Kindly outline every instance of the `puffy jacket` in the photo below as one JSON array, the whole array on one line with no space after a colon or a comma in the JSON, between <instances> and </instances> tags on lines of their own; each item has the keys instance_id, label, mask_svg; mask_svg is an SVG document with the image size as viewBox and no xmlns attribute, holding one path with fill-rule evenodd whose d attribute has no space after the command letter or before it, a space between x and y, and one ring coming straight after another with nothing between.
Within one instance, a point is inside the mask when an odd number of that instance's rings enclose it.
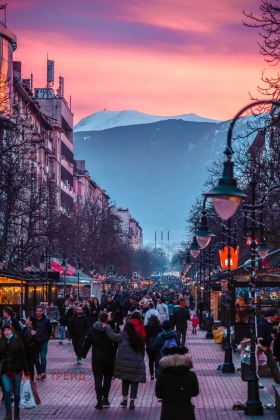
<instances>
[{"instance_id":1,"label":"puffy jacket","mask_svg":"<svg viewBox=\"0 0 280 420\"><path fill-rule=\"evenodd\" d=\"M189 310L187 310L183 308L177 308L179 309L175 309L173 315L173 324L177 326L175 327L178 329L182 329L187 328L187 320L191 319L190 318Z\"/></svg>"},{"instance_id":2,"label":"puffy jacket","mask_svg":"<svg viewBox=\"0 0 280 420\"><path fill-rule=\"evenodd\" d=\"M4 336L0 341L0 359L2 364L1 367L1 375L8 372L13 373L19 373L23 371L26 373L28 372L28 369L25 355L24 346L20 338L14 335L10 339L6 339Z\"/></svg>"},{"instance_id":3,"label":"puffy jacket","mask_svg":"<svg viewBox=\"0 0 280 420\"><path fill-rule=\"evenodd\" d=\"M52 331L52 327L49 319L44 315L43 315L41 319L36 318L36 323L41 343L45 343L49 341Z\"/></svg>"},{"instance_id":4,"label":"puffy jacket","mask_svg":"<svg viewBox=\"0 0 280 420\"><path fill-rule=\"evenodd\" d=\"M109 325L103 326L103 324L98 321L88 331L86 335L82 351L82 356L85 358L91 346L92 346L92 364L93 364L99 361L112 363L110 362L115 359L117 349L117 345L122 339L120 334L115 334L112 329Z\"/></svg>"},{"instance_id":5,"label":"puffy jacket","mask_svg":"<svg viewBox=\"0 0 280 420\"><path fill-rule=\"evenodd\" d=\"M118 347L118 349L115 364L114 377L117 378L133 382L144 383L146 382L146 371L145 367L144 356L140 351L136 352L130 347L127 334L126 332L121 332L122 340Z\"/></svg>"}]
</instances>

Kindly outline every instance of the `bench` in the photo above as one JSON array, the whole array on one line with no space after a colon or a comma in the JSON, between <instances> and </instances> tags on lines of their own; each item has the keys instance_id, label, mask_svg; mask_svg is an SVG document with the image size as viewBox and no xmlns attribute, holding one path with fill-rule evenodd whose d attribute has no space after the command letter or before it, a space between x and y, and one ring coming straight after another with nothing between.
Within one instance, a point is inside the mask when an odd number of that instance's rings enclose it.
<instances>
[{"instance_id":1,"label":"bench","mask_svg":"<svg viewBox=\"0 0 280 420\"><path fill-rule=\"evenodd\" d=\"M280 385L273 385L273 386L275 393L275 401L276 409L280 415Z\"/></svg>"}]
</instances>

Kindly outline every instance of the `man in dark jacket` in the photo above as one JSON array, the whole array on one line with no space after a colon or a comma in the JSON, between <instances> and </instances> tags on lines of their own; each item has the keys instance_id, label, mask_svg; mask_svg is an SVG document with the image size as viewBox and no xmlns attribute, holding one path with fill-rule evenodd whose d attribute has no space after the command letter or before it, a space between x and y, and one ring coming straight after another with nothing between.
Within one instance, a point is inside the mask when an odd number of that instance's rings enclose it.
<instances>
[{"instance_id":1,"label":"man in dark jacket","mask_svg":"<svg viewBox=\"0 0 280 420\"><path fill-rule=\"evenodd\" d=\"M270 369L272 377L277 384L280 384L280 373L276 362L273 355L272 349L273 333L272 326L273 318L275 314L273 310L267 310L263 316L259 317L257 324L257 334L258 340L260 344L264 349L267 357L267 364Z\"/></svg>"},{"instance_id":2,"label":"man in dark jacket","mask_svg":"<svg viewBox=\"0 0 280 420\"><path fill-rule=\"evenodd\" d=\"M38 331L41 344L41 348L36 360L36 365L37 375L38 379L42 378L42 380L46 379L46 370L47 362L46 358L48 349L48 344L52 331L52 327L49 319L44 315L44 309L39 305L36 309L36 323Z\"/></svg>"},{"instance_id":3,"label":"man in dark jacket","mask_svg":"<svg viewBox=\"0 0 280 420\"><path fill-rule=\"evenodd\" d=\"M175 327L176 325L176 333L177 331L179 341L181 341L181 345L184 346L185 344L187 328L187 322L190 318L189 311L188 309L185 309L185 306L184 301L180 301L179 306L179 308L175 309L173 315L173 323Z\"/></svg>"},{"instance_id":4,"label":"man in dark jacket","mask_svg":"<svg viewBox=\"0 0 280 420\"><path fill-rule=\"evenodd\" d=\"M88 330L82 350L82 357L85 358L91 346L92 346L92 367L95 383L95 388L97 400L96 409L100 409L111 406L108 400L114 369L114 363L117 349L117 345L115 345L121 341L121 335L113 332L111 327L107 324L108 320L108 314L102 311L99 315L98 321Z\"/></svg>"},{"instance_id":5,"label":"man in dark jacket","mask_svg":"<svg viewBox=\"0 0 280 420\"><path fill-rule=\"evenodd\" d=\"M70 320L68 326L70 337L71 337L75 353L77 357L77 363L80 364L82 363L81 359L82 355L82 349L86 333L88 329L89 325L89 321L87 317L83 314L83 308L84 307L80 306L76 308L76 314L70 318Z\"/></svg>"}]
</instances>

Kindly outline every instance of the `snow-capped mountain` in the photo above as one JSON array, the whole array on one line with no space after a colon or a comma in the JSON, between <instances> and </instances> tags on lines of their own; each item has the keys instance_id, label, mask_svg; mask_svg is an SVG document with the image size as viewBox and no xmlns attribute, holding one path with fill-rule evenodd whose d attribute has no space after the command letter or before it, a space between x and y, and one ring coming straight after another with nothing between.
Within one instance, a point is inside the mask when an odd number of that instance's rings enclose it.
<instances>
[{"instance_id":1,"label":"snow-capped mountain","mask_svg":"<svg viewBox=\"0 0 280 420\"><path fill-rule=\"evenodd\" d=\"M85 131L101 131L107 129L123 126L127 126L134 125L154 123L156 122L168 120L180 120L192 122L206 122L219 123L220 121L210 119L198 116L194 114L185 114L173 116L160 116L150 115L136 111L127 110L119 111L110 111L104 110L92 114L84 118L77 123L74 128L74 132Z\"/></svg>"}]
</instances>

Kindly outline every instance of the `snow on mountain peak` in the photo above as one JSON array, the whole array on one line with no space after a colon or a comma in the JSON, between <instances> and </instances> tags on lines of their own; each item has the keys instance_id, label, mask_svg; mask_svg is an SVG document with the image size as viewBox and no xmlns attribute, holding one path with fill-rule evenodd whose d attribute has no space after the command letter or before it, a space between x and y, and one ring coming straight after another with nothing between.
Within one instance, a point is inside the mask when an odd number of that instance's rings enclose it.
<instances>
[{"instance_id":1,"label":"snow on mountain peak","mask_svg":"<svg viewBox=\"0 0 280 420\"><path fill-rule=\"evenodd\" d=\"M103 110L92 114L84 118L77 123L74 128L74 132L85 131L101 131L107 129L121 126L125 126L141 124L147 124L165 120L181 120L195 122L212 122L219 123L220 121L210 119L198 116L194 114L186 114L174 116L160 116L150 115L136 111L127 110L119 111L111 111Z\"/></svg>"}]
</instances>

